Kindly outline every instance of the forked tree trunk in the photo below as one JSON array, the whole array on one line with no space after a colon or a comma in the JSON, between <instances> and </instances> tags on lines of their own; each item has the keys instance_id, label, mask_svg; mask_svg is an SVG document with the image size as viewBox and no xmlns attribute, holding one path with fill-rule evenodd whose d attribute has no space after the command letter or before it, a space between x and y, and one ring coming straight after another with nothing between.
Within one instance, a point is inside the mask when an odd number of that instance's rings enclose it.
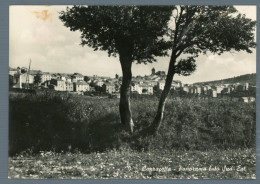
<instances>
[{"instance_id":1,"label":"forked tree trunk","mask_svg":"<svg viewBox=\"0 0 260 184\"><path fill-rule=\"evenodd\" d=\"M157 111L156 115L153 122L152 123L149 128L149 134L154 135L152 134L156 134L156 133L161 125L161 124L163 117L165 105L167 98L168 95L170 91L172 82L173 81L173 77L175 73L174 72L174 67L176 58L174 57L172 57L170 61L170 62L169 66L166 80L164 88L161 95Z\"/></svg>"},{"instance_id":2,"label":"forked tree trunk","mask_svg":"<svg viewBox=\"0 0 260 184\"><path fill-rule=\"evenodd\" d=\"M123 77L122 79L122 83L120 91L120 102L119 107L121 122L130 133L133 133L134 124L132 120L132 116L130 106L130 86L132 78L132 74L131 70L133 58L132 60L132 50L128 48L122 47L121 47L119 51L119 54Z\"/></svg>"}]
</instances>

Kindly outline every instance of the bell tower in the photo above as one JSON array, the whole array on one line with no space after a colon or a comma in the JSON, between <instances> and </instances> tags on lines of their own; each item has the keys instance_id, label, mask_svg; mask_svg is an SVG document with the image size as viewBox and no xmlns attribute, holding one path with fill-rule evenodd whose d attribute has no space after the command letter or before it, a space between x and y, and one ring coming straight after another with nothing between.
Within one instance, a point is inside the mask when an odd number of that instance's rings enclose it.
<instances>
[{"instance_id":1,"label":"bell tower","mask_svg":"<svg viewBox=\"0 0 260 184\"><path fill-rule=\"evenodd\" d=\"M155 75L155 68L153 66L152 71L152 75Z\"/></svg>"}]
</instances>

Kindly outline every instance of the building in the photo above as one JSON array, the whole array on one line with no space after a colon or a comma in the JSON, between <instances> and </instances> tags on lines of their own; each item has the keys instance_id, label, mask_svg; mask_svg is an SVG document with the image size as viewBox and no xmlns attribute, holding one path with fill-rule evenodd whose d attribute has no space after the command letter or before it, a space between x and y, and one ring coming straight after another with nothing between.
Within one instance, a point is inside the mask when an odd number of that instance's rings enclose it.
<instances>
[{"instance_id":1,"label":"building","mask_svg":"<svg viewBox=\"0 0 260 184\"><path fill-rule=\"evenodd\" d=\"M59 91L66 91L66 86L65 81L58 79L51 79L50 84L53 85L54 90Z\"/></svg>"},{"instance_id":2,"label":"building","mask_svg":"<svg viewBox=\"0 0 260 184\"><path fill-rule=\"evenodd\" d=\"M73 91L77 92L82 91L83 92L91 90L90 89L89 84L84 81L77 81L79 82L74 82L73 85Z\"/></svg>"},{"instance_id":3,"label":"building","mask_svg":"<svg viewBox=\"0 0 260 184\"><path fill-rule=\"evenodd\" d=\"M32 86L34 82L34 76L29 74L28 75L26 74L28 73L20 74L16 73L15 75L14 73L14 77L13 80L14 84L13 88L25 88L28 82L29 86ZM25 79L27 79L27 75L28 76L28 81Z\"/></svg>"},{"instance_id":4,"label":"building","mask_svg":"<svg viewBox=\"0 0 260 184\"><path fill-rule=\"evenodd\" d=\"M244 91L248 91L249 89L249 83L245 83L244 86Z\"/></svg>"},{"instance_id":5,"label":"building","mask_svg":"<svg viewBox=\"0 0 260 184\"><path fill-rule=\"evenodd\" d=\"M66 77L68 77L64 74L57 74L57 79L61 80L66 81Z\"/></svg>"},{"instance_id":6,"label":"building","mask_svg":"<svg viewBox=\"0 0 260 184\"><path fill-rule=\"evenodd\" d=\"M189 87L188 86L184 86L183 88L182 86L182 90L188 93L189 93Z\"/></svg>"},{"instance_id":7,"label":"building","mask_svg":"<svg viewBox=\"0 0 260 184\"><path fill-rule=\"evenodd\" d=\"M14 74L18 73L18 69L10 68L9 66L9 75L14 76Z\"/></svg>"},{"instance_id":8,"label":"building","mask_svg":"<svg viewBox=\"0 0 260 184\"><path fill-rule=\"evenodd\" d=\"M135 92L139 94L142 94L142 88L141 90L140 86L138 82L132 82L131 85L131 90L130 88L131 92Z\"/></svg>"},{"instance_id":9,"label":"building","mask_svg":"<svg viewBox=\"0 0 260 184\"><path fill-rule=\"evenodd\" d=\"M216 86L215 89L217 92L217 94L220 94L224 88L223 86Z\"/></svg>"},{"instance_id":10,"label":"building","mask_svg":"<svg viewBox=\"0 0 260 184\"><path fill-rule=\"evenodd\" d=\"M139 93L140 91L142 92L138 94L145 94L152 95L153 93L153 86L147 84L143 84L139 86Z\"/></svg>"},{"instance_id":11,"label":"building","mask_svg":"<svg viewBox=\"0 0 260 184\"><path fill-rule=\"evenodd\" d=\"M196 93L196 87L192 86L190 86L189 91L189 93L193 93L192 94Z\"/></svg>"},{"instance_id":12,"label":"building","mask_svg":"<svg viewBox=\"0 0 260 184\"><path fill-rule=\"evenodd\" d=\"M226 87L222 90L222 94L230 94L231 92L231 88L230 87Z\"/></svg>"},{"instance_id":13,"label":"building","mask_svg":"<svg viewBox=\"0 0 260 184\"><path fill-rule=\"evenodd\" d=\"M57 79L57 74L51 74L51 79Z\"/></svg>"},{"instance_id":14,"label":"building","mask_svg":"<svg viewBox=\"0 0 260 184\"><path fill-rule=\"evenodd\" d=\"M98 86L102 87L104 83L105 82L101 80L97 80L93 83L97 86Z\"/></svg>"},{"instance_id":15,"label":"building","mask_svg":"<svg viewBox=\"0 0 260 184\"><path fill-rule=\"evenodd\" d=\"M216 89L209 89L207 94L210 96L215 98L216 96L217 98L217 93Z\"/></svg>"},{"instance_id":16,"label":"building","mask_svg":"<svg viewBox=\"0 0 260 184\"><path fill-rule=\"evenodd\" d=\"M107 82L102 85L102 86L105 92L111 94L115 92L116 92L115 84L111 83L107 83Z\"/></svg>"},{"instance_id":17,"label":"building","mask_svg":"<svg viewBox=\"0 0 260 184\"><path fill-rule=\"evenodd\" d=\"M165 81L164 80L160 80L159 82L158 80L158 86L160 90L163 90L165 85Z\"/></svg>"},{"instance_id":18,"label":"building","mask_svg":"<svg viewBox=\"0 0 260 184\"><path fill-rule=\"evenodd\" d=\"M152 70L152 74L151 75L155 76L153 75L159 76L159 77L164 79L166 76L166 75L165 71L157 71L157 73L153 67Z\"/></svg>"},{"instance_id":19,"label":"building","mask_svg":"<svg viewBox=\"0 0 260 184\"><path fill-rule=\"evenodd\" d=\"M153 80L148 80L150 81L145 81L145 83L150 84L152 86L156 86L158 82Z\"/></svg>"},{"instance_id":20,"label":"building","mask_svg":"<svg viewBox=\"0 0 260 184\"><path fill-rule=\"evenodd\" d=\"M74 73L71 77L73 82L82 81L84 80L84 76L82 74L78 73Z\"/></svg>"},{"instance_id":21,"label":"building","mask_svg":"<svg viewBox=\"0 0 260 184\"><path fill-rule=\"evenodd\" d=\"M66 81L65 83L66 87L66 91L72 92L73 90L73 83L72 82L68 82Z\"/></svg>"},{"instance_id":22,"label":"building","mask_svg":"<svg viewBox=\"0 0 260 184\"><path fill-rule=\"evenodd\" d=\"M197 94L202 94L202 87L198 86L197 87L196 85L195 90Z\"/></svg>"},{"instance_id":23,"label":"building","mask_svg":"<svg viewBox=\"0 0 260 184\"><path fill-rule=\"evenodd\" d=\"M217 97L217 93L218 94L216 90L212 90L212 96L213 98Z\"/></svg>"},{"instance_id":24,"label":"building","mask_svg":"<svg viewBox=\"0 0 260 184\"><path fill-rule=\"evenodd\" d=\"M65 78L66 82L71 83L72 83L72 81L71 77L67 75Z\"/></svg>"},{"instance_id":25,"label":"building","mask_svg":"<svg viewBox=\"0 0 260 184\"><path fill-rule=\"evenodd\" d=\"M41 78L41 83L45 83L43 82L48 81L52 79L52 74L48 72L43 72Z\"/></svg>"}]
</instances>

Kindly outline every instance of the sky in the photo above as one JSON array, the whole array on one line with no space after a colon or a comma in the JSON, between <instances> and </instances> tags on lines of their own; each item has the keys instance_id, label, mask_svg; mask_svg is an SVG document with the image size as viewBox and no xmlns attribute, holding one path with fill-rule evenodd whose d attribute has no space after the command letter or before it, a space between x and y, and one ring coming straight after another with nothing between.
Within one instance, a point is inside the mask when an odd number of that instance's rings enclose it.
<instances>
[{"instance_id":1,"label":"sky","mask_svg":"<svg viewBox=\"0 0 260 184\"><path fill-rule=\"evenodd\" d=\"M66 6L34 6L14 5L10 6L9 29L9 66L14 68L18 67L28 67L30 59L32 60L31 69L36 70L41 70L45 72L64 73L81 73L90 76L95 75L113 77L117 74L122 75L120 63L118 57L109 57L106 51L93 51L93 49L86 46L82 47L80 44L80 31L73 32L63 25L59 18L59 12L66 9ZM223 79L250 73L256 73L256 52L254 49L252 55L245 52L224 53L220 56L209 53L202 55L197 58L197 69L191 76L174 76L174 80L180 80L184 83L191 83L200 82ZM167 71L169 63L169 57L161 57L157 62L150 64L133 64L132 69L133 76L140 75L150 75L153 67L158 71ZM235 6L239 12L246 15L246 17L256 20L256 6Z\"/></svg>"}]
</instances>

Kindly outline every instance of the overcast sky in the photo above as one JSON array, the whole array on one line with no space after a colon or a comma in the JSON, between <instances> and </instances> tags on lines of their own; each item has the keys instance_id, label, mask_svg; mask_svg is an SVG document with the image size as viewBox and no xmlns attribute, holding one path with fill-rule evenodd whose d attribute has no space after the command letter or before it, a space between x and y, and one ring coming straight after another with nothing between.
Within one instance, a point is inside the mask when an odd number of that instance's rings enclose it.
<instances>
[{"instance_id":1,"label":"overcast sky","mask_svg":"<svg viewBox=\"0 0 260 184\"><path fill-rule=\"evenodd\" d=\"M79 46L80 40L80 32L72 32L62 24L58 17L61 10L65 10L66 6L10 6L10 32L9 36L10 42L9 63L10 67L28 67L30 57L32 61L31 69L40 70L48 72L69 73L77 72L89 76L93 75L108 76L113 77L117 74L122 75L120 64L118 58L108 57L107 53L103 51L94 51L87 46L83 47ZM233 53L226 53L220 56L209 54L200 56L197 60L197 70L192 75L187 77L177 76L174 77L175 80L180 80L184 83L190 83L222 79L250 73L256 73L256 52L255 49L252 55L245 52ZM150 75L153 67L157 70L167 71L169 61L168 57L158 58L158 62L151 64L133 64L132 71L134 76L139 75ZM235 6L238 10L249 18L256 20L256 6Z\"/></svg>"}]
</instances>

